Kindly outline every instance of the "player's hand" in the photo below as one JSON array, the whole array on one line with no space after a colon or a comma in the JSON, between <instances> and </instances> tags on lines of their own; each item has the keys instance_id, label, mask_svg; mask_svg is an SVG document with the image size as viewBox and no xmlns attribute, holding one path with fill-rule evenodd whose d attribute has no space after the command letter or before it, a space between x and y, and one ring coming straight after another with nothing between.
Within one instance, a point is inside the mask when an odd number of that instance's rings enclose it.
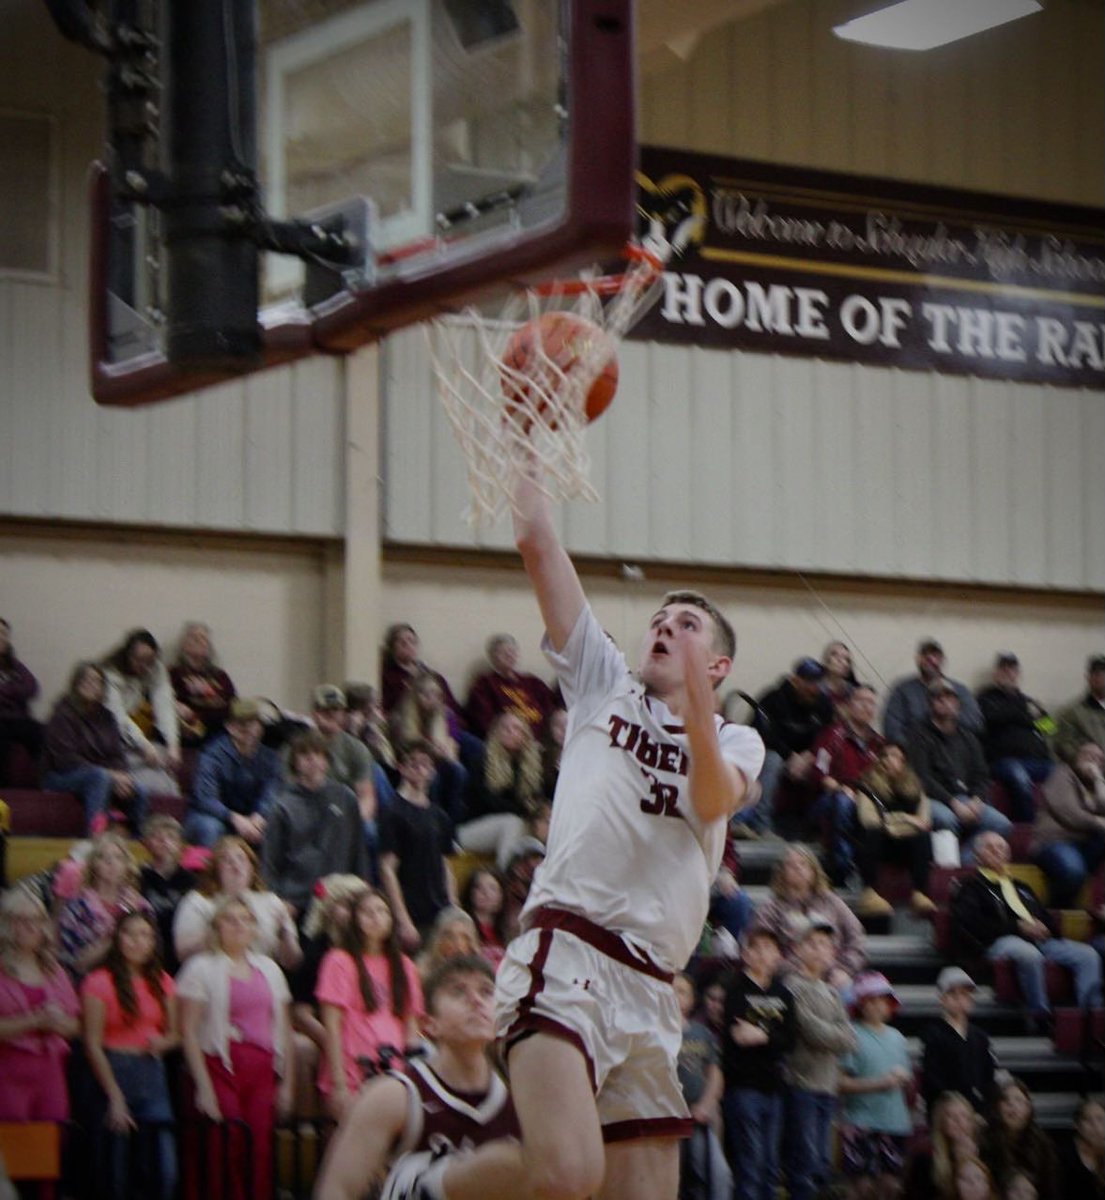
<instances>
[{"instance_id":1,"label":"player's hand","mask_svg":"<svg viewBox=\"0 0 1105 1200\"><path fill-rule=\"evenodd\" d=\"M685 685L689 685L694 681L705 682L709 688L708 669L710 658L710 649L705 643L690 636L688 632L676 629L673 637L668 644L674 661L682 666L682 677Z\"/></svg>"}]
</instances>

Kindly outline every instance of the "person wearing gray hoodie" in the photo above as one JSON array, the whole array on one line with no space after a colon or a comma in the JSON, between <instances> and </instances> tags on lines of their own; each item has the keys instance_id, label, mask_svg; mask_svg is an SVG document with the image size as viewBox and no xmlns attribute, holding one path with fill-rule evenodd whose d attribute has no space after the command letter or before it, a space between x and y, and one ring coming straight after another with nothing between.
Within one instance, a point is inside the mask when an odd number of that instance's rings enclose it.
<instances>
[{"instance_id":1,"label":"person wearing gray hoodie","mask_svg":"<svg viewBox=\"0 0 1105 1200\"><path fill-rule=\"evenodd\" d=\"M795 931L794 948L800 969L787 980L794 999L796 1042L783 1067L786 1084L782 1160L790 1200L809 1200L829 1182L831 1173L830 1140L839 1083L838 1059L856 1048L856 1038L838 990L824 980L835 959L834 926L822 916L814 915Z\"/></svg>"},{"instance_id":2,"label":"person wearing gray hoodie","mask_svg":"<svg viewBox=\"0 0 1105 1200\"><path fill-rule=\"evenodd\" d=\"M262 874L272 891L283 900L298 922L309 905L316 882L324 876L337 873L367 877L368 857L361 814L353 790L328 778L329 762L325 740L313 730L295 736L290 745L289 764L292 781L275 802L266 824L261 860Z\"/></svg>"}]
</instances>

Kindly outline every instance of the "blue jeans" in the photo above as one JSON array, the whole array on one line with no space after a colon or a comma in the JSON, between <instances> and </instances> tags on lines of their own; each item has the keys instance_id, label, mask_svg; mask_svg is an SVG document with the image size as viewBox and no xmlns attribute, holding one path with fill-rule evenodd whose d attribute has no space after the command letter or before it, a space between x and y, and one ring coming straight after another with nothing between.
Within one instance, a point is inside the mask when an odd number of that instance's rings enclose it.
<instances>
[{"instance_id":1,"label":"blue jeans","mask_svg":"<svg viewBox=\"0 0 1105 1200\"><path fill-rule=\"evenodd\" d=\"M1048 778L1054 765L1049 759L1008 757L997 760L992 767L991 775L1007 789L1015 820L1022 822L1031 822L1035 819L1036 807L1033 783L1042 783Z\"/></svg>"},{"instance_id":2,"label":"blue jeans","mask_svg":"<svg viewBox=\"0 0 1105 1200\"><path fill-rule=\"evenodd\" d=\"M785 764L783 758L774 750L767 750L759 778L761 795L753 806L739 813L736 819L760 834L773 828L774 799Z\"/></svg>"},{"instance_id":3,"label":"blue jeans","mask_svg":"<svg viewBox=\"0 0 1105 1200\"><path fill-rule=\"evenodd\" d=\"M715 894L710 901L709 918L713 923L722 925L733 937L739 941L743 931L750 922L755 910L755 904L742 888L729 897L724 897Z\"/></svg>"},{"instance_id":4,"label":"blue jeans","mask_svg":"<svg viewBox=\"0 0 1105 1200\"><path fill-rule=\"evenodd\" d=\"M1044 963L1049 960L1069 969L1073 973L1077 1003L1081 1008L1102 1004L1102 962L1095 950L1087 944L1063 938L1051 938L1037 945L1016 935L1007 935L997 939L985 953L989 960L1004 958L1012 960L1026 1004L1033 1013L1048 1013L1052 1009L1046 992Z\"/></svg>"},{"instance_id":5,"label":"blue jeans","mask_svg":"<svg viewBox=\"0 0 1105 1200\"><path fill-rule=\"evenodd\" d=\"M43 786L50 790L73 793L81 800L85 813L85 832L90 833L93 818L107 812L115 788L108 768L88 764L65 772L51 772L42 779ZM136 784L133 793L124 803L131 823L137 831L141 830L148 811L148 795L146 789Z\"/></svg>"},{"instance_id":6,"label":"blue jeans","mask_svg":"<svg viewBox=\"0 0 1105 1200\"><path fill-rule=\"evenodd\" d=\"M681 1159L680 1197L684 1200L732 1200L732 1175L721 1145L710 1126L697 1124L691 1136L685 1143Z\"/></svg>"},{"instance_id":7,"label":"blue jeans","mask_svg":"<svg viewBox=\"0 0 1105 1200\"><path fill-rule=\"evenodd\" d=\"M978 834L984 832L995 832L1007 839L1013 827L1013 821L990 804L985 805L979 821L972 825L965 825L947 803L930 799L930 811L934 831L951 830L962 843L961 859L964 866L973 864L971 844ZM965 800L967 796L957 796L956 799Z\"/></svg>"},{"instance_id":8,"label":"blue jeans","mask_svg":"<svg viewBox=\"0 0 1105 1200\"><path fill-rule=\"evenodd\" d=\"M838 887L844 885L854 866L854 844L851 836L856 823L856 802L843 791L833 792L822 791L817 797L809 812L810 821L825 830L827 854L826 870L833 884Z\"/></svg>"},{"instance_id":9,"label":"blue jeans","mask_svg":"<svg viewBox=\"0 0 1105 1200\"><path fill-rule=\"evenodd\" d=\"M233 827L218 817L193 810L187 814L185 821L185 839L190 844L203 847L212 847L222 837L234 833Z\"/></svg>"},{"instance_id":10,"label":"blue jeans","mask_svg":"<svg viewBox=\"0 0 1105 1200\"><path fill-rule=\"evenodd\" d=\"M1036 858L1037 864L1044 872L1048 879L1051 906L1061 908L1072 907L1087 879L1105 860L1105 835L1096 834L1077 842L1056 842L1042 848Z\"/></svg>"},{"instance_id":11,"label":"blue jeans","mask_svg":"<svg viewBox=\"0 0 1105 1200\"><path fill-rule=\"evenodd\" d=\"M779 1142L783 1109L782 1093L766 1093L754 1089L737 1088L726 1090L722 1103L726 1148L735 1179L734 1200L774 1200L779 1178Z\"/></svg>"},{"instance_id":12,"label":"blue jeans","mask_svg":"<svg viewBox=\"0 0 1105 1200\"><path fill-rule=\"evenodd\" d=\"M173 1115L164 1063L161 1059L150 1056L106 1051L114 1077L125 1098L131 1115L138 1124L138 1130L131 1134L115 1134L103 1128L103 1168L110 1172L110 1181L104 1193L116 1198L131 1195L130 1171L136 1163L144 1178L138 1192L145 1197L172 1200L176 1190L177 1168Z\"/></svg>"},{"instance_id":13,"label":"blue jeans","mask_svg":"<svg viewBox=\"0 0 1105 1200\"><path fill-rule=\"evenodd\" d=\"M837 1101L836 1095L789 1088L784 1096L783 1163L790 1200L810 1200L831 1179L830 1138Z\"/></svg>"}]
</instances>

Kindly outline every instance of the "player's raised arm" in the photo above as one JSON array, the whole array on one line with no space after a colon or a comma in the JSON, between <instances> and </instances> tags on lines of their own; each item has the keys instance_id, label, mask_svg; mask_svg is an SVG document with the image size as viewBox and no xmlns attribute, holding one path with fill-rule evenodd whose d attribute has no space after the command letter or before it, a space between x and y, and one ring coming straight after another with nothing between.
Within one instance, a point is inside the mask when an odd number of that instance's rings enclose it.
<instances>
[{"instance_id":1,"label":"player's raised arm","mask_svg":"<svg viewBox=\"0 0 1105 1200\"><path fill-rule=\"evenodd\" d=\"M520 474L514 493L514 521L515 541L536 595L546 630L554 650L561 651L587 602L575 568L554 529L549 499L537 484L533 473L539 469L534 463L530 473Z\"/></svg>"},{"instance_id":2,"label":"player's raised arm","mask_svg":"<svg viewBox=\"0 0 1105 1200\"><path fill-rule=\"evenodd\" d=\"M711 670L716 670L717 656L712 656L715 666L711 667L711 652L701 643L681 639L679 644L683 654L685 699L682 714L688 742L689 759L688 784L690 801L698 817L705 823L730 816L745 803L749 784L740 770L723 757L718 739L715 717L715 693Z\"/></svg>"},{"instance_id":3,"label":"player's raised arm","mask_svg":"<svg viewBox=\"0 0 1105 1200\"><path fill-rule=\"evenodd\" d=\"M407 1086L397 1078L382 1076L369 1082L361 1091L338 1128L328 1147L312 1200L361 1200L369 1190L371 1184L381 1177L396 1143L406 1124L408 1109Z\"/></svg>"}]
</instances>

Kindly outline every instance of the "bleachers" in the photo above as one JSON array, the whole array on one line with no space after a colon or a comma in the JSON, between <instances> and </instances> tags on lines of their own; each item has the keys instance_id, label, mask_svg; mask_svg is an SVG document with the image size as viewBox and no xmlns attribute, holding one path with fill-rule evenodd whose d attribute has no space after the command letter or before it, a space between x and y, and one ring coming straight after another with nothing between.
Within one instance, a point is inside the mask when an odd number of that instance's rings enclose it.
<instances>
[{"instance_id":1,"label":"bleachers","mask_svg":"<svg viewBox=\"0 0 1105 1200\"><path fill-rule=\"evenodd\" d=\"M1028 1035L1019 988L1010 962L968 964L979 986L973 1020L993 1038L999 1064L1024 1080L1033 1093L1040 1122L1055 1132L1068 1131L1080 1093L1101 1089L1105 1009L1096 1009L1089 1017L1073 1005L1072 980L1066 971L1049 962L1047 969L1048 990L1055 1007L1055 1030L1052 1038ZM949 963L953 951L948 903L955 880L971 873L972 868L931 868L929 894L938 907L931 920L918 918L903 908L910 895L909 875L900 867L883 867L879 883L883 895L900 906L891 918L867 918L869 966L888 975L903 1003L894 1022L910 1040L916 1055L920 1030L941 1013L935 982L940 970ZM767 898L769 874L786 847L785 842L741 842L741 883L757 903ZM1091 934L1091 920L1085 911L1053 911L1063 935L1085 941ZM1023 861L1013 864L1013 872L1047 897L1046 881L1037 867ZM1100 903L1101 871L1082 896L1087 904ZM1027 837L1023 833L1010 842L1026 855ZM858 901L858 893L840 892L851 905Z\"/></svg>"}]
</instances>

